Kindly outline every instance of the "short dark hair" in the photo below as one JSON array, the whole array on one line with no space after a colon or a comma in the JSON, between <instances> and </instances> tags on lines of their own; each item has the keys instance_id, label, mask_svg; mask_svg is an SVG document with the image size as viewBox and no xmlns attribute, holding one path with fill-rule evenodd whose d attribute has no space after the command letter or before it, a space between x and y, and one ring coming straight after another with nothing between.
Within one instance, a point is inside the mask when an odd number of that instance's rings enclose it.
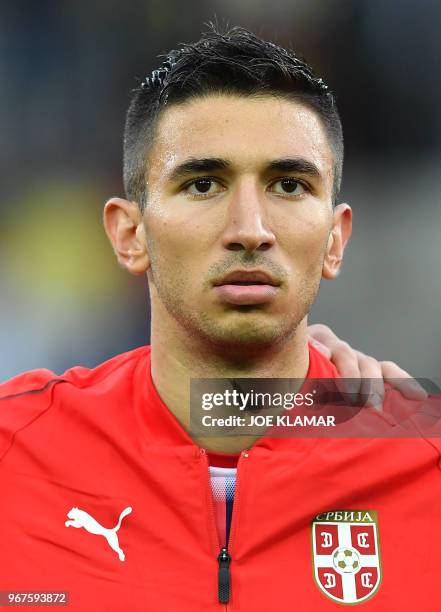
<instances>
[{"instance_id":1,"label":"short dark hair","mask_svg":"<svg viewBox=\"0 0 441 612\"><path fill-rule=\"evenodd\" d=\"M298 58L294 52L262 39L245 29L237 27L222 32L213 24L209 24L209 29L197 43L183 45L179 50L170 51L160 69L152 72L133 93L126 119L124 138L124 184L127 198L137 202L143 212L147 201L145 176L148 152L153 142L155 128L161 111L190 99L214 93L222 93L246 96L268 94L286 98L299 100L316 112L325 128L334 157L333 204L337 201L341 183L343 159L343 137L341 123L333 94L321 78L317 77L306 63Z\"/></svg>"}]
</instances>

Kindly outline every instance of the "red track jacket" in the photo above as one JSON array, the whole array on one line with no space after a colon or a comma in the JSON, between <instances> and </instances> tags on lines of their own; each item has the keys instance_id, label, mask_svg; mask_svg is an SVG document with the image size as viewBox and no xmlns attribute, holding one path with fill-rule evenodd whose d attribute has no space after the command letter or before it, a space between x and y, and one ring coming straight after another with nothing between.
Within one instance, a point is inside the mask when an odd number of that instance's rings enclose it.
<instances>
[{"instance_id":1,"label":"red track jacket","mask_svg":"<svg viewBox=\"0 0 441 612\"><path fill-rule=\"evenodd\" d=\"M358 603L362 611L441 611L440 571L441 555L441 484L439 443L437 439L290 439L262 438L240 456L228 556L220 561L205 450L197 447L160 399L151 380L149 347L143 347L116 357L94 369L73 368L60 377L46 370L31 371L0 386L0 592L68 592L69 611L255 612L316 612L336 610L342 605ZM334 366L311 347L309 378L336 377ZM230 579L229 603L219 603L218 580ZM389 390L385 402L397 401L398 394Z\"/></svg>"}]
</instances>

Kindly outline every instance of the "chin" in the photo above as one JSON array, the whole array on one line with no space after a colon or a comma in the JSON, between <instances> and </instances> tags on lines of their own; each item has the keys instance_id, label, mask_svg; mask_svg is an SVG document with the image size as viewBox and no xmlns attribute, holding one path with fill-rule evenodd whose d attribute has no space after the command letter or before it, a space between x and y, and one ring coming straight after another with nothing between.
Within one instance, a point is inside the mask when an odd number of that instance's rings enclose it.
<instances>
[{"instance_id":1,"label":"chin","mask_svg":"<svg viewBox=\"0 0 441 612\"><path fill-rule=\"evenodd\" d=\"M207 340L218 349L230 352L232 351L241 354L271 349L275 348L286 341L293 336L298 324L293 322L289 326L280 324L263 324L262 322L249 320L223 326L213 326L209 329L204 329Z\"/></svg>"}]
</instances>

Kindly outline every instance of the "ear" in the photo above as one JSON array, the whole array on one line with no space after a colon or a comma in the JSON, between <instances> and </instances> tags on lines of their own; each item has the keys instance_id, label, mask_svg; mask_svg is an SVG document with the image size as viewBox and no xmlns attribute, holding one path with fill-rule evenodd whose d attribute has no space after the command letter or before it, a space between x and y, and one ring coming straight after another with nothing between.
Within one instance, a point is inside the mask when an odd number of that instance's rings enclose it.
<instances>
[{"instance_id":1,"label":"ear","mask_svg":"<svg viewBox=\"0 0 441 612\"><path fill-rule=\"evenodd\" d=\"M142 215L137 204L121 198L114 197L108 200L105 205L103 218L105 230L114 250L120 265L124 267L131 273L136 275L145 273L149 267L150 263L147 250L147 244L144 226L142 220Z\"/></svg>"},{"instance_id":2,"label":"ear","mask_svg":"<svg viewBox=\"0 0 441 612\"><path fill-rule=\"evenodd\" d=\"M348 205L343 203L335 207L333 215L333 225L329 236L322 268L322 277L329 280L335 279L338 275L342 265L344 250L352 232L352 210Z\"/></svg>"}]
</instances>

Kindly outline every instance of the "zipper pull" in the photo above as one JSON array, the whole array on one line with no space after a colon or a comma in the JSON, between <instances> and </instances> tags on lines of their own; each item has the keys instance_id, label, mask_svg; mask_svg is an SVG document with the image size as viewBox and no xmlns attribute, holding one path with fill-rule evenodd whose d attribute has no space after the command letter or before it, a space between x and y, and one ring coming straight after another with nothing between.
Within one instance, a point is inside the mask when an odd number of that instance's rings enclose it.
<instances>
[{"instance_id":1,"label":"zipper pull","mask_svg":"<svg viewBox=\"0 0 441 612\"><path fill-rule=\"evenodd\" d=\"M230 573L229 566L231 561L231 557L228 552L227 548L222 548L220 553L218 557L219 568L218 575L218 599L219 603L228 603L230 598Z\"/></svg>"}]
</instances>

